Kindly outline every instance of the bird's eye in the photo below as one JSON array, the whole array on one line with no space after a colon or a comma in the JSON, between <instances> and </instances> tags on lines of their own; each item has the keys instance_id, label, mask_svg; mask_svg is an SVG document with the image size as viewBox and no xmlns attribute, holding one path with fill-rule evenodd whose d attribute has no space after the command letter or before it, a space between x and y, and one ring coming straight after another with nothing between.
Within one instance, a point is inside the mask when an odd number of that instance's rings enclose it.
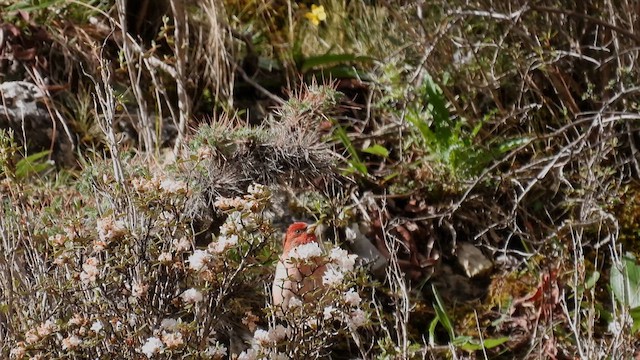
<instances>
[{"instance_id":1,"label":"bird's eye","mask_svg":"<svg viewBox=\"0 0 640 360\"><path fill-rule=\"evenodd\" d=\"M298 229L295 231L295 235L296 234L298 235L302 233L302 229Z\"/></svg>"}]
</instances>

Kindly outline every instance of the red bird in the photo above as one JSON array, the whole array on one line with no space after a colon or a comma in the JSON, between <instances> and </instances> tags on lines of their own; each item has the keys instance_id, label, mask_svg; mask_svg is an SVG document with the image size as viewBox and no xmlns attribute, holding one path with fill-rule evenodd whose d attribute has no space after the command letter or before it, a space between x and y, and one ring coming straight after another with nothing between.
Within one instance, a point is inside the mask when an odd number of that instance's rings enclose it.
<instances>
[{"instance_id":1,"label":"red bird","mask_svg":"<svg viewBox=\"0 0 640 360\"><path fill-rule=\"evenodd\" d=\"M277 265L272 291L273 299L273 305L281 308L277 310L286 310L292 297L298 297L302 300L309 300L309 294L322 285L322 277L326 268L324 264L320 264L316 262L302 264L292 261L291 256L291 251L299 246L319 241L314 234L315 226L311 226L303 222L296 222L289 226L284 239L283 252Z\"/></svg>"}]
</instances>

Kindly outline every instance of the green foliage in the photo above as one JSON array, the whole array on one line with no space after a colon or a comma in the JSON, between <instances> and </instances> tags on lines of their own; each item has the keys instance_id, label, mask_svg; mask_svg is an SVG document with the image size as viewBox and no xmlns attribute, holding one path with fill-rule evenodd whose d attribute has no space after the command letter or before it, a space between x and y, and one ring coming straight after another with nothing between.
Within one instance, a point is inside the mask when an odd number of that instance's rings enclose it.
<instances>
[{"instance_id":1,"label":"green foliage","mask_svg":"<svg viewBox=\"0 0 640 360\"><path fill-rule=\"evenodd\" d=\"M466 351L476 351L484 349L491 349L506 343L509 339L508 337L492 338L479 340L469 336L456 336L453 323L447 313L444 304L435 287L436 286L431 285L435 300L433 306L436 313L436 317L432 321L429 327L429 341L431 344L435 344L436 333L436 328L438 324L444 327L449 337L451 345L462 349Z\"/></svg>"},{"instance_id":2,"label":"green foliage","mask_svg":"<svg viewBox=\"0 0 640 360\"><path fill-rule=\"evenodd\" d=\"M636 333L640 328L640 265L634 255L630 253L626 253L622 258L620 262L612 265L610 275L610 283L611 289L617 300L621 305L630 308L630 314L633 320L632 332Z\"/></svg>"},{"instance_id":3,"label":"green foliage","mask_svg":"<svg viewBox=\"0 0 640 360\"><path fill-rule=\"evenodd\" d=\"M346 132L343 127L336 123L335 132L335 137L340 141L347 151L350 156L347 160L349 167L348 171L351 172L356 171L365 176L368 175L368 170L366 165L360 158L358 152L353 144L349 138Z\"/></svg>"},{"instance_id":4,"label":"green foliage","mask_svg":"<svg viewBox=\"0 0 640 360\"><path fill-rule=\"evenodd\" d=\"M476 143L476 137L484 124L480 120L473 128L469 128L466 119L453 116L449 112L447 100L439 86L431 77L426 77L422 87L419 91L417 99L408 106L406 118L414 127L417 131L430 159L446 168L447 174L453 178L462 180L478 176L489 164L500 156L528 141L528 138L517 138L504 141L498 140L487 146L483 147Z\"/></svg>"},{"instance_id":5,"label":"green foliage","mask_svg":"<svg viewBox=\"0 0 640 360\"><path fill-rule=\"evenodd\" d=\"M30 155L18 161L16 165L15 174L16 179L23 180L35 174L37 174L51 168L53 164L46 160L51 151L47 150L41 152Z\"/></svg>"},{"instance_id":6,"label":"green foliage","mask_svg":"<svg viewBox=\"0 0 640 360\"><path fill-rule=\"evenodd\" d=\"M50 152L49 150L43 151L23 157L19 154L19 148L15 142L12 130L7 131L0 129L0 173L16 181L21 182L33 176L44 172L54 167L48 159Z\"/></svg>"}]
</instances>

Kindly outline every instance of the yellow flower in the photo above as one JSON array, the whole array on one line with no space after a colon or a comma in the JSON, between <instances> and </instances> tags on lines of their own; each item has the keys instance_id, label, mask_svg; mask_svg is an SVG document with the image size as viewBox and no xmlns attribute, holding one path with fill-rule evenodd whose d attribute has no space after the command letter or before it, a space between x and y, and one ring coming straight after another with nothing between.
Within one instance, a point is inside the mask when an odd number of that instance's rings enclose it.
<instances>
[{"instance_id":1,"label":"yellow flower","mask_svg":"<svg viewBox=\"0 0 640 360\"><path fill-rule=\"evenodd\" d=\"M325 21L327 16L326 15L324 8L322 5L318 6L314 4L312 4L311 9L311 11L306 13L305 16L313 25L318 26L321 21Z\"/></svg>"}]
</instances>

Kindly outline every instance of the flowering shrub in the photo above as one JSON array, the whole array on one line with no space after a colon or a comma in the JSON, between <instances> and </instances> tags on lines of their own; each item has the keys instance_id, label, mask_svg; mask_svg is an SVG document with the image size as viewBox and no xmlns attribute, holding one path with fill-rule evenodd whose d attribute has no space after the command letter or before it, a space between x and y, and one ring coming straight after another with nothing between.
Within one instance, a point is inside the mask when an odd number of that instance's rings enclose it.
<instances>
[{"instance_id":1,"label":"flowering shrub","mask_svg":"<svg viewBox=\"0 0 640 360\"><path fill-rule=\"evenodd\" d=\"M8 354L13 358L93 358L119 354L125 358L148 358L183 357L221 359L234 354L240 359L275 358L295 358L301 356L319 356L339 342L350 341L369 322L370 308L358 292L362 277L355 269L356 257L339 248L324 251L317 243L303 245L293 249L292 258L296 262L321 261L329 267L323 278L323 287L314 291L315 302L294 298L289 309L277 317L270 304L270 295L260 284L269 284L282 243L265 214L271 195L267 187L254 184L248 187L245 195L229 198L218 197L213 206L225 219L206 246L196 246L194 228L187 208L193 191L188 182L165 176L135 175L120 185L108 176L90 179L95 200L65 216L50 219L49 226L30 230L45 238L44 247L28 254L43 265L34 275L42 283L37 291L20 290L29 311L26 318L12 317L11 348Z\"/></svg>"}]
</instances>

